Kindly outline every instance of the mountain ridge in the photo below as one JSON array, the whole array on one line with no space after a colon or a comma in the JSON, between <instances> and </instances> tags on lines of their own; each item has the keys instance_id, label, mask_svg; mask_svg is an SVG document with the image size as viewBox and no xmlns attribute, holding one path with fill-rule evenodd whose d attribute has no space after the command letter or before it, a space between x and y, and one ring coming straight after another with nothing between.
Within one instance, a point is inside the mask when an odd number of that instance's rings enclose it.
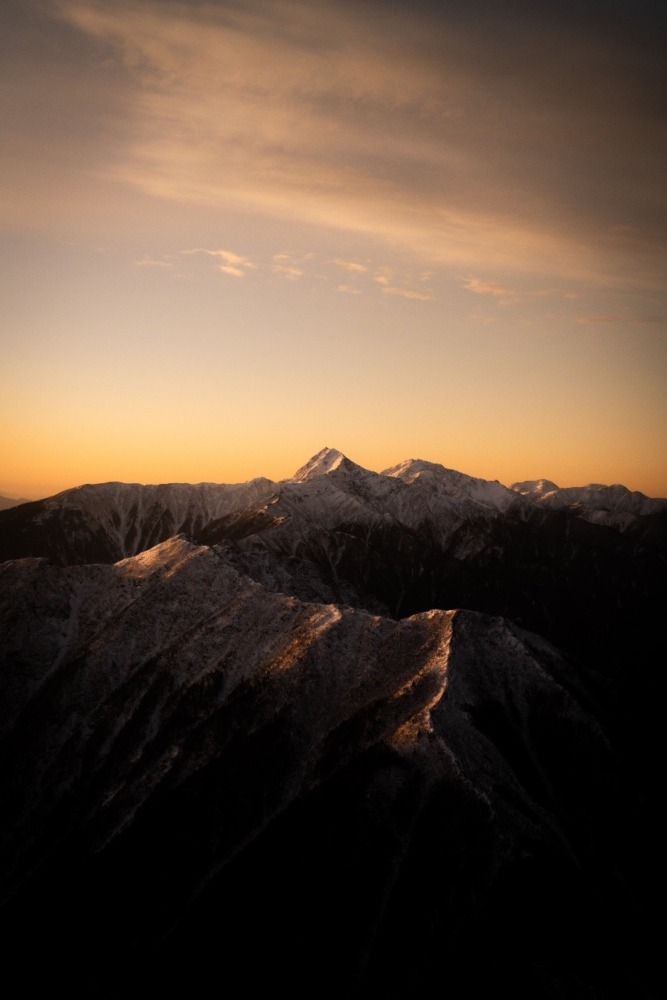
<instances>
[{"instance_id":1,"label":"mountain ridge","mask_svg":"<svg viewBox=\"0 0 667 1000\"><path fill-rule=\"evenodd\" d=\"M314 517L344 521L364 517L387 517L411 530L419 530L422 524L439 522L437 532L443 542L461 528L465 522L514 511L520 516L530 516L531 508L556 510L642 538L642 523L661 518L667 510L667 501L644 497L620 487L550 488L545 493L544 481L527 481L510 488L497 483L478 479L434 463L411 459L378 473L362 468L334 448L322 448L290 478L277 482L261 477L237 484L172 484L146 485L115 482L81 485L42 500L0 511L0 559L45 555L62 563L82 561L113 562L136 553L182 531L197 535L222 518L239 518L245 509L278 503L290 508L282 516L294 516L294 500L300 505L306 495ZM663 536L659 522L651 526L650 543ZM332 493L333 484L339 489L334 503ZM325 497L317 509L315 496Z\"/></svg>"},{"instance_id":2,"label":"mountain ridge","mask_svg":"<svg viewBox=\"0 0 667 1000\"><path fill-rule=\"evenodd\" d=\"M23 973L29 983L45 967L52 982L58 956L72 935L95 968L106 969L108 996L140 996L149 980L168 996L201 995L222 958L233 982L258 947L268 962L252 974L257 983L289 981L295 996L312 996L311 962L333 963L323 995L365 995L429 982L445 935L451 996L496 982L514 982L514 996L555 996L576 974L576 905L608 935L623 903L622 893L601 911L577 874L582 864L588 878L615 849L615 824L591 825L587 815L608 816L613 803L606 782L613 769L611 751L574 665L546 641L504 620L465 610L433 610L397 621L347 606L311 604L268 590L228 565L224 550L195 545L181 535L113 565L55 566L42 559L10 561L0 565L0 619L5 625L2 746L15 766L0 776L6 812L2 845L3 931L11 963L37 944L45 962ZM507 959L511 940L528 934L537 916L550 933L533 954L541 972ZM285 974L274 964L296 934L311 957ZM486 926L475 901L499 897L505 907L502 928ZM90 995L86 963L69 971L70 996ZM586 981L605 981L606 969L593 951L583 973ZM393 938L418 931L424 940L397 955ZM471 957L470 934L491 962L488 975ZM277 921L284 893L291 894L290 921ZM64 894L70 902L69 923L54 919ZM351 897L355 911L341 926L341 907ZM515 902L502 881L524 886ZM611 970L627 982L626 966L616 961ZM243 900L250 891L256 905L244 916ZM427 880L423 865L440 858Z\"/></svg>"},{"instance_id":3,"label":"mountain ridge","mask_svg":"<svg viewBox=\"0 0 667 1000\"><path fill-rule=\"evenodd\" d=\"M6 972L37 992L66 988L72 998L207 997L212 981L312 998L312 968L327 970L317 995L361 997L430 992L446 967L446 989L454 1000L501 990L520 1000L616 1000L620 996L652 1000L659 974L657 932L648 918L658 904L655 875L664 842L656 793L662 779L655 659L667 597L664 516L660 507L595 524L585 498L555 506L429 463L411 459L381 474L362 469L334 449L323 449L289 480L223 485L92 485L0 515L0 544L18 556L0 562L0 788L5 814L0 841L0 931L6 946Z\"/></svg>"},{"instance_id":4,"label":"mountain ridge","mask_svg":"<svg viewBox=\"0 0 667 1000\"><path fill-rule=\"evenodd\" d=\"M261 476L252 478L246 481L231 484L214 481L191 482L177 481L150 484L112 480L98 483L84 483L72 486L39 500L1 497L13 504L38 503L64 496L78 490L94 488L121 486L144 490L162 490L172 487L185 487L193 489L242 487L251 483L269 482L276 483L297 482L320 475L324 475L341 467L372 475L395 476L411 469L415 474L429 471L457 478L461 482L468 481L472 483L499 486L506 490L528 495L537 493L541 496L555 492L571 491L588 492L620 491L633 497L667 505L667 498L654 497L636 490L632 490L620 483L610 484L590 483L577 486L561 487L549 479L535 479L515 482L506 487L497 480L488 480L471 476L438 463L418 458L405 459L379 472L373 472L356 463L334 447L324 446L290 476L280 480L269 480Z\"/></svg>"}]
</instances>

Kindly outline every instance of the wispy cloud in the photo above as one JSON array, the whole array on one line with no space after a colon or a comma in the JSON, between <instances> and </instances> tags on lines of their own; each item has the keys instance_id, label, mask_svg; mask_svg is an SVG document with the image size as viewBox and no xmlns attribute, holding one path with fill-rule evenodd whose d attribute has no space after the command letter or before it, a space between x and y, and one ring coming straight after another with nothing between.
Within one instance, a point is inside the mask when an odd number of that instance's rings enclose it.
<instances>
[{"instance_id":1,"label":"wispy cloud","mask_svg":"<svg viewBox=\"0 0 667 1000\"><path fill-rule=\"evenodd\" d=\"M272 270L290 280L295 280L302 277L304 273L304 270L293 264L274 262L271 266Z\"/></svg>"},{"instance_id":2,"label":"wispy cloud","mask_svg":"<svg viewBox=\"0 0 667 1000\"><path fill-rule=\"evenodd\" d=\"M183 254L205 254L212 257L220 259L224 263L218 264L218 270L225 274L228 274L235 277L244 277L248 270L254 270L258 266L250 259L233 251L217 249L196 248L182 251Z\"/></svg>"},{"instance_id":3,"label":"wispy cloud","mask_svg":"<svg viewBox=\"0 0 667 1000\"><path fill-rule=\"evenodd\" d=\"M664 166L655 116L664 68L650 43L641 50L625 43L621 31L603 42L592 32L579 32L575 16L523 20L518 33L519 7L510 7L502 24L490 16L477 21L452 12L408 19L392 4L379 16L373 3L359 4L256 0L216 6L121 0L112 6L97 0L64 0L58 9L67 22L118 52L134 82L134 98L123 127L125 142L104 172L155 197L222 208L232 206L297 222L348 231L397 246L429 265L466 267L499 273L549 273L580 277L603 285L655 283L664 265L666 237L652 205L664 199ZM246 263L227 261L220 266L244 273ZM562 73L563 51L567 53L568 73Z\"/></svg>"},{"instance_id":4,"label":"wispy cloud","mask_svg":"<svg viewBox=\"0 0 667 1000\"><path fill-rule=\"evenodd\" d=\"M420 301L427 301L431 300L435 297L427 293L421 292L411 289L392 286L385 286L383 289L383 293Z\"/></svg>"},{"instance_id":5,"label":"wispy cloud","mask_svg":"<svg viewBox=\"0 0 667 1000\"><path fill-rule=\"evenodd\" d=\"M180 255L191 256L203 255L223 262L216 267L221 273L241 278L250 270L262 274L273 274L290 281L305 279L335 281L340 270L345 271L350 280L334 285L339 292L347 294L361 294L365 291L392 295L417 301L427 301L436 298L431 289L425 285L433 276L433 271L422 271L415 275L410 267L402 269L372 262L364 264L343 258L321 259L314 251L297 255L284 252L277 252L263 259L251 258L234 250L197 247L180 251Z\"/></svg>"},{"instance_id":6,"label":"wispy cloud","mask_svg":"<svg viewBox=\"0 0 667 1000\"><path fill-rule=\"evenodd\" d=\"M504 286L497 282L491 281L485 281L477 278L471 277L464 282L464 288L476 294L486 295L491 296L503 304L516 300L518 296L515 290Z\"/></svg>"},{"instance_id":7,"label":"wispy cloud","mask_svg":"<svg viewBox=\"0 0 667 1000\"><path fill-rule=\"evenodd\" d=\"M332 261L338 267L352 273L363 274L368 272L368 267L358 262L345 260L340 258L337 258Z\"/></svg>"}]
</instances>

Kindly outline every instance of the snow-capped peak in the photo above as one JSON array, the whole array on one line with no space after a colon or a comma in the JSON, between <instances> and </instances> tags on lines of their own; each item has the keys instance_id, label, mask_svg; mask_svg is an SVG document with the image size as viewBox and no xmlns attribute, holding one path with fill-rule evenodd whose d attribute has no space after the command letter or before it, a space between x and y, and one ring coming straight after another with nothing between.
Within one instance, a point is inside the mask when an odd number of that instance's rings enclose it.
<instances>
[{"instance_id":1,"label":"snow-capped peak","mask_svg":"<svg viewBox=\"0 0 667 1000\"><path fill-rule=\"evenodd\" d=\"M344 455L338 450L333 448L325 447L300 468L290 480L292 482L304 482L321 475L325 475L335 470L348 461Z\"/></svg>"},{"instance_id":2,"label":"snow-capped peak","mask_svg":"<svg viewBox=\"0 0 667 1000\"><path fill-rule=\"evenodd\" d=\"M381 475L398 479L409 485L419 483L428 484L443 496L458 498L466 498L485 507L497 510L505 510L517 501L515 495L508 489L496 481L489 481L472 477L435 463L419 459L410 459L384 471Z\"/></svg>"},{"instance_id":3,"label":"snow-capped peak","mask_svg":"<svg viewBox=\"0 0 667 1000\"><path fill-rule=\"evenodd\" d=\"M433 463L419 459L406 459L398 464L382 471L382 475L403 478L407 476L413 477L422 472L435 470L437 468L442 468L442 466L437 466Z\"/></svg>"}]
</instances>

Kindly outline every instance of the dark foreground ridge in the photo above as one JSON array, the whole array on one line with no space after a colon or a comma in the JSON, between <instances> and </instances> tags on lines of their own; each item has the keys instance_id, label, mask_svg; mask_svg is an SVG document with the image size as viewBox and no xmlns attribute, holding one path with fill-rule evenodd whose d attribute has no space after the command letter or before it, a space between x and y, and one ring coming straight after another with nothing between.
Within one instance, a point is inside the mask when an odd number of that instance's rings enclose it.
<instances>
[{"instance_id":1,"label":"dark foreground ridge","mask_svg":"<svg viewBox=\"0 0 667 1000\"><path fill-rule=\"evenodd\" d=\"M641 519L663 517L659 504L639 513L563 508L418 461L377 476L327 448L283 484L260 480L234 487L89 487L28 507L15 537L49 539L49 510L57 509L56 561L32 553L0 564L2 801L5 815L0 852L7 977L20 976L23 990L66 990L70 997L208 996L277 989L299 997L481 996L500 991L520 999L657 997L657 933L649 921L662 836L657 822L658 752L652 652L665 602L662 546L647 539ZM188 520L190 529L112 563L87 562L92 538L124 546Z\"/></svg>"}]
</instances>

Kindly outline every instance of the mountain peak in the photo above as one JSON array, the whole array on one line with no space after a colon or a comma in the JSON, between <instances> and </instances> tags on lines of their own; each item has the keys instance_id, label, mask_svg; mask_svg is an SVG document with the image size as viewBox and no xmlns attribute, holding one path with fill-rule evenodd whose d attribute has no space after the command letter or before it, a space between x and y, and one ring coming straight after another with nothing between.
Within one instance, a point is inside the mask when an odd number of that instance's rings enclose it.
<instances>
[{"instance_id":1,"label":"mountain peak","mask_svg":"<svg viewBox=\"0 0 667 1000\"><path fill-rule=\"evenodd\" d=\"M520 495L531 495L541 497L559 490L559 487L553 482L547 479L538 479L513 483L509 488Z\"/></svg>"},{"instance_id":2,"label":"mountain peak","mask_svg":"<svg viewBox=\"0 0 667 1000\"><path fill-rule=\"evenodd\" d=\"M304 482L310 479L321 475L325 475L350 462L341 452L334 448L325 447L299 469L291 479L292 482Z\"/></svg>"},{"instance_id":3,"label":"mountain peak","mask_svg":"<svg viewBox=\"0 0 667 1000\"><path fill-rule=\"evenodd\" d=\"M422 473L431 473L440 474L448 471L442 465L419 459L406 459L398 464L382 471L382 475L411 481Z\"/></svg>"}]
</instances>

